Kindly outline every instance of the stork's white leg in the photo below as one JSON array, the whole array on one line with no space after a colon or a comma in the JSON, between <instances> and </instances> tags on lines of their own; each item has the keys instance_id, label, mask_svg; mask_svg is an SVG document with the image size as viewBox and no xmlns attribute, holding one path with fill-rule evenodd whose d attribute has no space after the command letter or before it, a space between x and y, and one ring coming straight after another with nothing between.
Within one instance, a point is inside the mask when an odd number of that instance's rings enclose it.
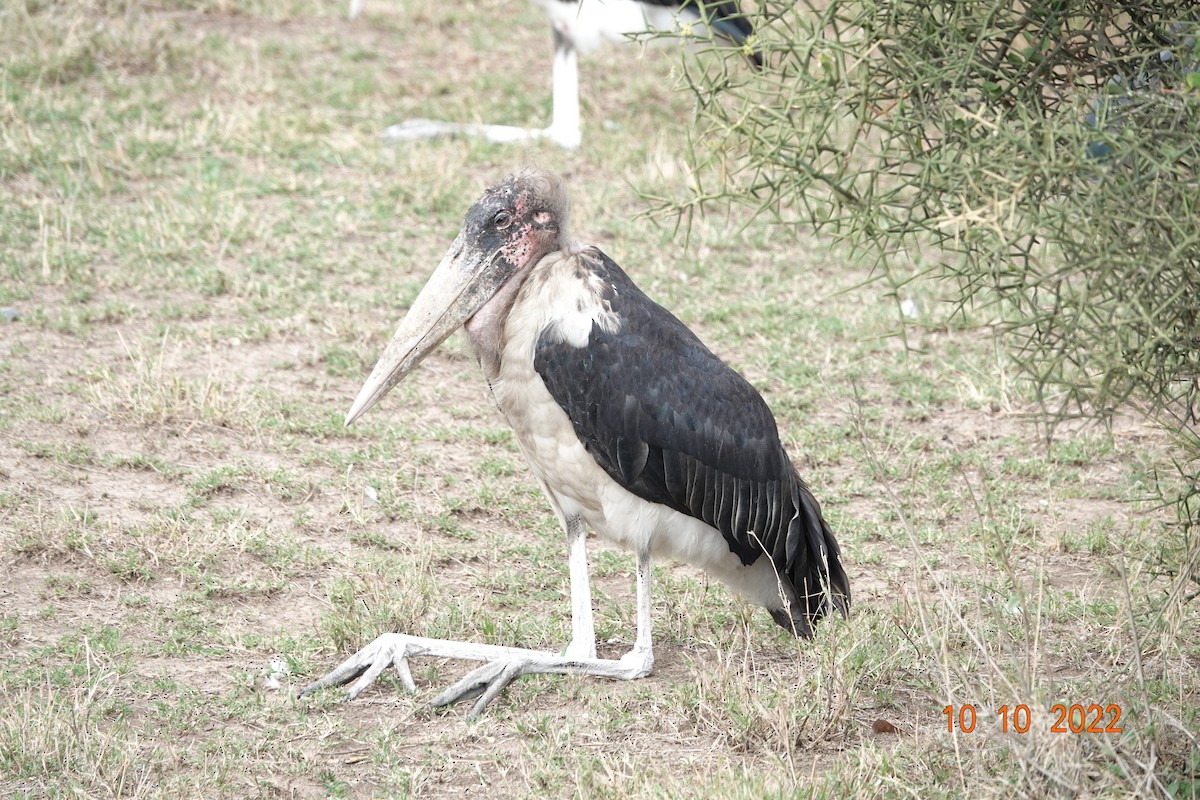
<instances>
[{"instance_id":1,"label":"stork's white leg","mask_svg":"<svg viewBox=\"0 0 1200 800\"><path fill-rule=\"evenodd\" d=\"M648 553L639 552L637 563L637 634L633 650L618 660L596 658L594 629L586 557L586 525L581 517L566 519L572 599L572 641L563 655L526 649L420 637L397 633L384 634L346 660L331 672L300 691L300 697L328 686L342 686L353 682L344 699L353 700L389 666L393 666L400 681L409 692L417 692L408 664L409 657L425 656L490 662L473 671L431 701L432 706L449 705L465 699L478 698L468 717L475 717L515 678L529 674L574 674L628 680L644 677L650 673L653 662L651 640L650 563Z\"/></svg>"},{"instance_id":2,"label":"stork's white leg","mask_svg":"<svg viewBox=\"0 0 1200 800\"><path fill-rule=\"evenodd\" d=\"M521 143L547 138L565 149L577 149L581 143L581 131L577 50L569 40L554 27L555 51L552 73L552 122L548 128L527 128L505 125L456 123L417 118L389 126L381 136L387 141L408 141L458 135L480 138L499 144ZM351 0L351 19L360 11L364 0Z\"/></svg>"},{"instance_id":3,"label":"stork's white leg","mask_svg":"<svg viewBox=\"0 0 1200 800\"><path fill-rule=\"evenodd\" d=\"M567 536L569 573L572 615L572 640L565 651L564 656L575 658L595 658L596 654L593 615L586 548L586 524L582 517L576 516L567 519L565 525Z\"/></svg>"},{"instance_id":4,"label":"stork's white leg","mask_svg":"<svg viewBox=\"0 0 1200 800\"><path fill-rule=\"evenodd\" d=\"M393 141L405 141L457 135L471 136L502 144L517 143L546 138L566 149L577 149L582 141L579 90L578 55L573 43L554 28L555 50L552 72L552 124L546 129L532 129L506 125L452 123L425 119L412 119L388 127L383 134L384 138Z\"/></svg>"},{"instance_id":5,"label":"stork's white leg","mask_svg":"<svg viewBox=\"0 0 1200 800\"><path fill-rule=\"evenodd\" d=\"M639 671L642 676L650 673L653 663L651 603L651 571L649 553L638 551L637 559L637 631L634 649L621 658L621 662Z\"/></svg>"},{"instance_id":6,"label":"stork's white leg","mask_svg":"<svg viewBox=\"0 0 1200 800\"><path fill-rule=\"evenodd\" d=\"M571 149L579 148L581 141L581 120L579 90L578 57L577 51L573 44L555 28L554 32L555 50L552 73L552 121L547 133L550 139L564 148Z\"/></svg>"}]
</instances>

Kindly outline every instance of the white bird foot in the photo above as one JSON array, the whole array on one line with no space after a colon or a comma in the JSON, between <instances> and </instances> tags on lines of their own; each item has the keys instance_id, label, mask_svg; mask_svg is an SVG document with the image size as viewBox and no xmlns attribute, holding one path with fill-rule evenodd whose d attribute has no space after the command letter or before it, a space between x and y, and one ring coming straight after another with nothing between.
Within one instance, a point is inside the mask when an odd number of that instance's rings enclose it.
<instances>
[{"instance_id":1,"label":"white bird foot","mask_svg":"<svg viewBox=\"0 0 1200 800\"><path fill-rule=\"evenodd\" d=\"M582 141L579 129L561 126L541 129L532 129L506 125L456 123L416 118L388 126L381 135L385 141L413 141L443 137L462 136L480 138L496 144L512 144L547 139L565 149L577 149Z\"/></svg>"},{"instance_id":2,"label":"white bird foot","mask_svg":"<svg viewBox=\"0 0 1200 800\"><path fill-rule=\"evenodd\" d=\"M553 125L541 131L542 135L562 148L568 150L574 150L580 147L582 140L581 131L579 125Z\"/></svg>"},{"instance_id":3,"label":"white bird foot","mask_svg":"<svg viewBox=\"0 0 1200 800\"><path fill-rule=\"evenodd\" d=\"M619 660L601 659L586 655L576 656L572 651L589 649L594 653L594 644L589 648L574 642L567 649L570 656L526 649L420 637L387 632L350 657L329 673L300 691L300 697L325 687L351 685L345 696L346 701L352 701L390 665L407 691L415 694L416 688L407 661L415 655L489 662L470 673L434 699L432 706L443 706L479 696L467 718L475 718L510 683L518 677L529 674L577 674L625 680L637 679L649 674L653 661L652 653L647 649L636 649Z\"/></svg>"},{"instance_id":4,"label":"white bird foot","mask_svg":"<svg viewBox=\"0 0 1200 800\"><path fill-rule=\"evenodd\" d=\"M442 136L452 136L462 133L462 125L420 118L415 118L391 125L385 129L381 135L386 141L411 141L436 138Z\"/></svg>"},{"instance_id":5,"label":"white bird foot","mask_svg":"<svg viewBox=\"0 0 1200 800\"><path fill-rule=\"evenodd\" d=\"M627 670L633 679L648 676L652 670L653 662L653 650L636 648L627 653L619 659L619 663L623 669Z\"/></svg>"},{"instance_id":6,"label":"white bird foot","mask_svg":"<svg viewBox=\"0 0 1200 800\"><path fill-rule=\"evenodd\" d=\"M473 719L483 712L493 699L514 680L523 675L537 672L538 659L530 658L506 658L487 663L472 671L432 700L429 704L434 707L448 706L464 700L479 697L467 715L468 720Z\"/></svg>"},{"instance_id":7,"label":"white bird foot","mask_svg":"<svg viewBox=\"0 0 1200 800\"><path fill-rule=\"evenodd\" d=\"M366 688L390 665L394 665L399 680L409 693L417 692L407 661L410 654L409 643L416 638L397 633L388 633L382 635L347 659L325 676L303 688L297 695L301 697L320 689L331 686L343 686L358 679L348 690L344 698L347 702L353 700Z\"/></svg>"}]
</instances>

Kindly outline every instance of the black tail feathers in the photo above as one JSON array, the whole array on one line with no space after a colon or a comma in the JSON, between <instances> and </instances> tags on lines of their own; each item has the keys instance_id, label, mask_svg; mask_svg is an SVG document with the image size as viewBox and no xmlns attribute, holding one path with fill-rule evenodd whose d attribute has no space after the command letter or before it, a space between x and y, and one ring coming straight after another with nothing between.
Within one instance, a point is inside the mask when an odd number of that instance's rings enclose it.
<instances>
[{"instance_id":1,"label":"black tail feathers","mask_svg":"<svg viewBox=\"0 0 1200 800\"><path fill-rule=\"evenodd\" d=\"M799 487L799 512L793 524L799 528L792 535L799 534L795 549L789 548L787 569L779 574L785 601L784 607L769 611L777 624L799 637L811 638L813 624L834 609L844 618L848 618L851 602L851 594L848 580L840 560L840 548L832 531L821 514L820 505L801 481Z\"/></svg>"}]
</instances>

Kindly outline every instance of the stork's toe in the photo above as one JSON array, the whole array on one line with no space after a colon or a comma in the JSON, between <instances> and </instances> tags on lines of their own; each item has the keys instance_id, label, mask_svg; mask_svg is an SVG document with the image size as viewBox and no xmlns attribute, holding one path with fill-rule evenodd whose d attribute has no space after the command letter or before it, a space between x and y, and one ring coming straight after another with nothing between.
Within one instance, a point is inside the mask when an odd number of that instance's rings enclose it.
<instances>
[{"instance_id":1,"label":"stork's toe","mask_svg":"<svg viewBox=\"0 0 1200 800\"><path fill-rule=\"evenodd\" d=\"M516 658L514 659L500 659L489 662L472 671L432 700L430 704L434 707L451 705L464 700L478 698L466 718L472 719L481 714L495 697L515 679L531 671L532 660Z\"/></svg>"},{"instance_id":2,"label":"stork's toe","mask_svg":"<svg viewBox=\"0 0 1200 800\"><path fill-rule=\"evenodd\" d=\"M352 701L366 688L371 685L388 666L394 664L399 679L408 691L415 693L416 688L407 665L406 641L404 634L388 633L380 636L348 658L326 675L305 687L297 695L302 697L329 686L342 686L354 682L346 694L345 701Z\"/></svg>"}]
</instances>

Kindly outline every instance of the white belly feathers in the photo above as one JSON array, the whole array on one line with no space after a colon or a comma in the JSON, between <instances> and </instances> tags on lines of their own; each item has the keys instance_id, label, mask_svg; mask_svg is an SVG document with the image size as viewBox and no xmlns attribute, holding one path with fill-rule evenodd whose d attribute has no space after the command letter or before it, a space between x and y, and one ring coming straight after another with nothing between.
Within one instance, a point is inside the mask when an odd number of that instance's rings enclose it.
<instances>
[{"instance_id":1,"label":"white belly feathers","mask_svg":"<svg viewBox=\"0 0 1200 800\"><path fill-rule=\"evenodd\" d=\"M531 0L532 4L542 9L549 17L555 29L573 43L578 50L586 53L595 49L604 41L620 41L631 35L653 30L670 30L675 27L673 9L666 7L643 4L634 0L583 0L579 2L565 2L561 0Z\"/></svg>"},{"instance_id":2,"label":"white belly feathers","mask_svg":"<svg viewBox=\"0 0 1200 800\"><path fill-rule=\"evenodd\" d=\"M694 565L705 570L751 600L772 609L782 606L769 558L760 558L748 568L730 551L721 533L702 521L659 504L648 502L624 489L599 466L580 441L571 422L534 369L534 352L540 335L544 330L575 347L586 347L594 322L610 333L616 331L622 322L603 298L604 285L588 267L588 251L576 254L552 253L535 266L516 297L504 329L498 374L488 376L496 402L511 424L519 446L551 502L561 517L582 516L601 538L625 548Z\"/></svg>"}]
</instances>

